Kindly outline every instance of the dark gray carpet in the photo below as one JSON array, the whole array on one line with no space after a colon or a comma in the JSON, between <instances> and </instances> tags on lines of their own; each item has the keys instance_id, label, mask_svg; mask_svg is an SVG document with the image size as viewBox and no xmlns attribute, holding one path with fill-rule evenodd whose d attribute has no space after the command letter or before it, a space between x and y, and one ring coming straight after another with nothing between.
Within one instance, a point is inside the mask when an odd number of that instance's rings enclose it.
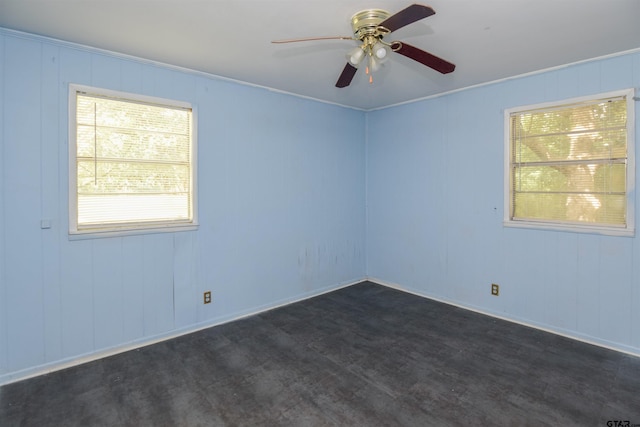
<instances>
[{"instance_id":1,"label":"dark gray carpet","mask_svg":"<svg viewBox=\"0 0 640 427\"><path fill-rule=\"evenodd\" d=\"M215 425L244 426L446 426L450 425L505 426L608 426L607 421L629 421L629 425L640 424L640 359L492 318L366 282L225 325L0 388L0 426L182 426Z\"/></svg>"}]
</instances>

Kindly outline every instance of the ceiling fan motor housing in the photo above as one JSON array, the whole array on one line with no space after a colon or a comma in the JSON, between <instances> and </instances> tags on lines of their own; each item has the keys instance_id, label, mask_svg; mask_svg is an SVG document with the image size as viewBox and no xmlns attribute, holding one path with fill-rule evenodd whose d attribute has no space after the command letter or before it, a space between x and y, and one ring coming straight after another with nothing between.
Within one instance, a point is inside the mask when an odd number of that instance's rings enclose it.
<instances>
[{"instance_id":1,"label":"ceiling fan motor housing","mask_svg":"<svg viewBox=\"0 0 640 427\"><path fill-rule=\"evenodd\" d=\"M368 36L381 37L385 34L387 34L391 31L383 27L380 27L379 24L390 17L390 13L387 11L379 9L368 9L355 13L351 19L351 23L355 38L362 40Z\"/></svg>"}]
</instances>

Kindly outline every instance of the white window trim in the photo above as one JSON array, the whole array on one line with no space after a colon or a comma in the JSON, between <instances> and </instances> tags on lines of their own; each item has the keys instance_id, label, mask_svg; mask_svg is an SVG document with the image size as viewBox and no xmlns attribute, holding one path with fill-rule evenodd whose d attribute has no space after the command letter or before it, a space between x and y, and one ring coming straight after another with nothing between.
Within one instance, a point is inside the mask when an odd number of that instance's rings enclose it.
<instances>
[{"instance_id":1,"label":"white window trim","mask_svg":"<svg viewBox=\"0 0 640 427\"><path fill-rule=\"evenodd\" d=\"M563 231L598 234L613 236L622 236L633 237L635 233L635 147L636 143L635 130L635 88L627 89L551 102L515 107L504 110L504 209L503 226L508 227ZM627 166L626 187L627 207L626 218L627 222L626 227L620 227L588 224L584 225L569 223L523 220L512 220L511 215L511 200L512 196L511 173L511 163L510 116L514 112L547 108L605 98L621 97L625 95L627 106Z\"/></svg>"},{"instance_id":2,"label":"white window trim","mask_svg":"<svg viewBox=\"0 0 640 427\"><path fill-rule=\"evenodd\" d=\"M107 237L115 237L129 235L149 234L163 232L193 231L198 229L197 164L197 116L195 106L187 102L124 92L75 84L69 84L68 115L69 132L68 139L69 143L68 152L69 159L68 176L69 239L74 240ZM77 92L82 92L114 98L120 98L126 101L134 101L192 109L192 115L191 187L193 217L191 222L185 223L174 222L147 224L128 224L122 227L114 226L79 231L77 221L77 175L76 166L77 144L77 119L76 112Z\"/></svg>"}]
</instances>

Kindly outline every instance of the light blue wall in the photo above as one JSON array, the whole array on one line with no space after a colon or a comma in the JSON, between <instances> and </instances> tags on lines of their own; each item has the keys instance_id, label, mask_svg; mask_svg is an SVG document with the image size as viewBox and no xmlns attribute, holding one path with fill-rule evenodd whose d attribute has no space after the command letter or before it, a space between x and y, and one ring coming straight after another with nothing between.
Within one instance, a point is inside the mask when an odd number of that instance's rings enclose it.
<instances>
[{"instance_id":1,"label":"light blue wall","mask_svg":"<svg viewBox=\"0 0 640 427\"><path fill-rule=\"evenodd\" d=\"M345 285L365 278L365 113L238 84L198 74L8 31L0 30L0 310L0 383L85 357L212 324ZM67 234L68 202L67 103L69 82L191 102L197 108L199 208L200 227L198 231L70 241ZM213 291L213 303L205 306L201 297L205 290ZM52 220L52 229L41 229L41 219Z\"/></svg>"},{"instance_id":2,"label":"light blue wall","mask_svg":"<svg viewBox=\"0 0 640 427\"><path fill-rule=\"evenodd\" d=\"M634 238L503 228L503 110L510 107L640 86L640 54L631 54L490 85L411 104L368 113L328 105L124 57L0 30L0 383L110 351L206 326L325 291L368 277L382 283L631 352L640 353L640 243ZM192 102L199 113L199 231L71 241L67 238L67 118L68 83L83 84ZM213 303L205 306L200 302L203 290L213 290ZM501 284L501 295L496 298L488 293L490 282ZM40 229L41 219L52 220L52 229Z\"/></svg>"},{"instance_id":3,"label":"light blue wall","mask_svg":"<svg viewBox=\"0 0 640 427\"><path fill-rule=\"evenodd\" d=\"M640 244L638 238L604 236L548 231L503 228L503 111L508 108L640 86L640 53L633 53L479 87L428 100L369 113L367 119L367 274L372 279L417 293L626 351L640 354ZM490 283L501 284L499 297L490 296ZM640 213L640 207L636 199L636 212ZM640 153L636 136L636 152Z\"/></svg>"}]
</instances>

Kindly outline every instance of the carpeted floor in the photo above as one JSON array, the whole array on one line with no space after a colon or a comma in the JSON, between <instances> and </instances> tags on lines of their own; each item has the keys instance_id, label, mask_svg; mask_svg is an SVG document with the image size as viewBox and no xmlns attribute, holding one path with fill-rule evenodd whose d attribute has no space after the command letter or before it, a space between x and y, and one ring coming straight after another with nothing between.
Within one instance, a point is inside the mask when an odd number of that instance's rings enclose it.
<instances>
[{"instance_id":1,"label":"carpeted floor","mask_svg":"<svg viewBox=\"0 0 640 427\"><path fill-rule=\"evenodd\" d=\"M0 388L0 426L326 426L608 426L614 420L640 425L640 358L596 347L365 282L335 292L182 337Z\"/></svg>"}]
</instances>

